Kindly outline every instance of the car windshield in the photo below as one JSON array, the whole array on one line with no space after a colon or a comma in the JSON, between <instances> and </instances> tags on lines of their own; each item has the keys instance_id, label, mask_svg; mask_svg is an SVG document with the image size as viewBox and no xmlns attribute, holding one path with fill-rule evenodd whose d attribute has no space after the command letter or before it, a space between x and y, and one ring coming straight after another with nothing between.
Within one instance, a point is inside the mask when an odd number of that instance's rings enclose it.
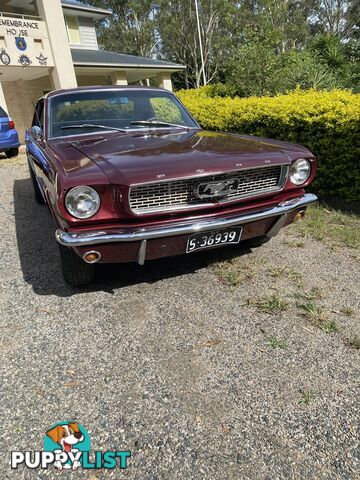
<instances>
[{"instance_id":1,"label":"car windshield","mask_svg":"<svg viewBox=\"0 0 360 480\"><path fill-rule=\"evenodd\" d=\"M162 128L166 127L178 129L183 128L200 128L173 94L158 90L147 89L137 90L103 89L105 90L93 90L63 94L50 98L50 138L67 136L77 134L87 133L109 129L124 131L136 129Z\"/></svg>"}]
</instances>

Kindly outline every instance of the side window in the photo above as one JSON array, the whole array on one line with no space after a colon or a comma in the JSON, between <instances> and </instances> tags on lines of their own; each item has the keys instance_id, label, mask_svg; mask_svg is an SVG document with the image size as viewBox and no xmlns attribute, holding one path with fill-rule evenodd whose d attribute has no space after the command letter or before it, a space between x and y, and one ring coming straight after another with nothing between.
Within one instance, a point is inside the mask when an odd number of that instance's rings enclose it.
<instances>
[{"instance_id":1,"label":"side window","mask_svg":"<svg viewBox=\"0 0 360 480\"><path fill-rule=\"evenodd\" d=\"M35 108L35 111L32 123L32 126L38 126L43 129L43 123L44 101L42 100L40 100L37 104Z\"/></svg>"}]
</instances>

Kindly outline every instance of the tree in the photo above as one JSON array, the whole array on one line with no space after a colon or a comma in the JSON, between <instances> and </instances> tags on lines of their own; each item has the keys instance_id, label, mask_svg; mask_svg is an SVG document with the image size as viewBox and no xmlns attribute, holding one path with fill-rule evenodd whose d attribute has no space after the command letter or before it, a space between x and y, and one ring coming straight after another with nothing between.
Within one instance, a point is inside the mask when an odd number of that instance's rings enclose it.
<instances>
[{"instance_id":1,"label":"tree","mask_svg":"<svg viewBox=\"0 0 360 480\"><path fill-rule=\"evenodd\" d=\"M98 26L99 42L102 47L111 51L118 51L122 53L145 56L149 57L153 56L159 41L157 37L155 21L157 12L157 4L152 0L88 0L87 4L111 10L114 13Z\"/></svg>"},{"instance_id":2,"label":"tree","mask_svg":"<svg viewBox=\"0 0 360 480\"><path fill-rule=\"evenodd\" d=\"M284 93L299 87L302 89L310 89L329 90L342 87L342 81L337 72L331 69L321 57L308 50L301 52L290 52L282 58L282 66L280 66L277 77L274 81L274 85L275 93Z\"/></svg>"},{"instance_id":3,"label":"tree","mask_svg":"<svg viewBox=\"0 0 360 480\"><path fill-rule=\"evenodd\" d=\"M205 75L207 83L221 82L230 84L229 90L241 95L254 95L275 94L298 85L302 87L330 88L335 85L359 90L359 36L360 0L198 0L201 34L205 64ZM181 88L199 87L203 83L202 66L195 10L195 0L88 0L88 4L109 9L114 13L98 25L101 47L114 51L163 59L185 65L187 69L172 76L175 86Z\"/></svg>"},{"instance_id":4,"label":"tree","mask_svg":"<svg viewBox=\"0 0 360 480\"><path fill-rule=\"evenodd\" d=\"M231 57L227 60L226 69L226 78L229 83L236 86L236 91L239 96L248 96L253 95L257 96L273 94L274 92L273 84L277 74L279 59L279 55L277 55L274 48L268 44L254 40L233 50Z\"/></svg>"},{"instance_id":5,"label":"tree","mask_svg":"<svg viewBox=\"0 0 360 480\"><path fill-rule=\"evenodd\" d=\"M202 81L202 67L194 0L161 0L157 18L158 30L161 41L161 53L164 58L173 60L187 66L187 71L182 76L186 87L194 86L199 87ZM199 1L200 19L200 26L203 45L203 50L205 65L205 75L208 83L218 76L223 61L223 57L227 43L225 39L227 31L226 26L233 7L231 2L224 0L205 0Z\"/></svg>"},{"instance_id":6,"label":"tree","mask_svg":"<svg viewBox=\"0 0 360 480\"><path fill-rule=\"evenodd\" d=\"M329 69L337 76L342 86L348 88L352 88L356 91L359 91L360 75L360 42L357 40L351 40L345 43L340 40L338 36L334 35L323 35L315 39L311 47L321 61L326 64Z\"/></svg>"},{"instance_id":7,"label":"tree","mask_svg":"<svg viewBox=\"0 0 360 480\"><path fill-rule=\"evenodd\" d=\"M319 3L315 13L315 24L320 32L329 35L336 35L340 38L344 39L348 39L358 35L359 29L358 25L360 16L360 4L359 0L319 0Z\"/></svg>"}]
</instances>

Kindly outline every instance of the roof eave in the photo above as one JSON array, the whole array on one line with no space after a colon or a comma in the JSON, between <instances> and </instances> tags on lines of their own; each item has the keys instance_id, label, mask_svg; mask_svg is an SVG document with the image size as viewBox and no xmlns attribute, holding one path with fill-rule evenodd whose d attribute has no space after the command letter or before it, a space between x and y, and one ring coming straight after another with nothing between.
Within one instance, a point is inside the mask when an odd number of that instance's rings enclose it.
<instances>
[{"instance_id":1,"label":"roof eave","mask_svg":"<svg viewBox=\"0 0 360 480\"><path fill-rule=\"evenodd\" d=\"M88 12L92 14L101 15L104 17L111 15L112 13L110 10L93 7L87 7L83 5L69 4L65 3L61 3L62 8L67 9L80 10L78 11Z\"/></svg>"},{"instance_id":2,"label":"roof eave","mask_svg":"<svg viewBox=\"0 0 360 480\"><path fill-rule=\"evenodd\" d=\"M89 67L94 67L99 68L103 67L108 68L132 68L139 69L137 68L148 69L165 69L172 70L176 71L186 69L186 66L173 64L174 65L170 65L164 64L165 65L157 64L150 65L148 64L129 64L121 63L123 64L113 63L105 63L85 62L81 62L75 61L73 63L74 67L82 67L80 66Z\"/></svg>"}]
</instances>

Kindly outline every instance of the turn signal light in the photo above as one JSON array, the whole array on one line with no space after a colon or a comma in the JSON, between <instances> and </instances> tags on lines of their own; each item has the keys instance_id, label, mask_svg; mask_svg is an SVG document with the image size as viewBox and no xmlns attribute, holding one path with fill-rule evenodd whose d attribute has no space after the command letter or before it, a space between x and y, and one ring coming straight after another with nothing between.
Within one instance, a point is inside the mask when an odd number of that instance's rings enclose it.
<instances>
[{"instance_id":1,"label":"turn signal light","mask_svg":"<svg viewBox=\"0 0 360 480\"><path fill-rule=\"evenodd\" d=\"M9 129L14 129L15 128L15 124L13 120L10 120L9 123Z\"/></svg>"},{"instance_id":2,"label":"turn signal light","mask_svg":"<svg viewBox=\"0 0 360 480\"><path fill-rule=\"evenodd\" d=\"M294 222L297 222L303 219L305 215L305 210L300 210L302 211L297 212L294 218Z\"/></svg>"},{"instance_id":3,"label":"turn signal light","mask_svg":"<svg viewBox=\"0 0 360 480\"><path fill-rule=\"evenodd\" d=\"M99 261L101 257L101 255L99 252L95 251L90 251L86 253L83 256L84 261L91 264L95 263Z\"/></svg>"}]
</instances>

